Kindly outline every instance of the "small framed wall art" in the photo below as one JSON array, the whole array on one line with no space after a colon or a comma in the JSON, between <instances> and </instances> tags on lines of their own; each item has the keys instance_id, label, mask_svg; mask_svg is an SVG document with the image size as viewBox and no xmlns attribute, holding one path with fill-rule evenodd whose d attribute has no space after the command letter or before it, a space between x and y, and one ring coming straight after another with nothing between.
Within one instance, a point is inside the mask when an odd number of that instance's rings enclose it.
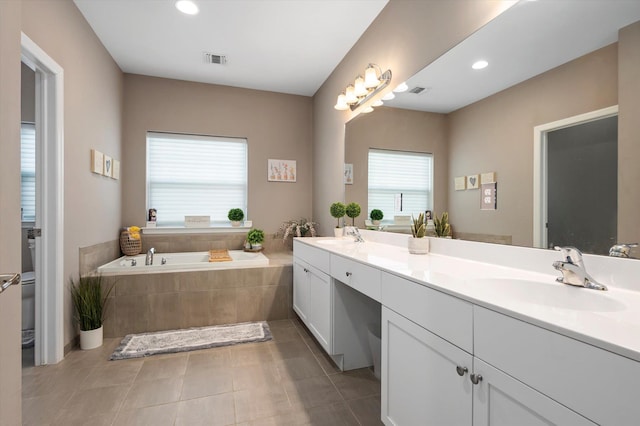
<instances>
[{"instance_id":1,"label":"small framed wall art","mask_svg":"<svg viewBox=\"0 0 640 426\"><path fill-rule=\"evenodd\" d=\"M92 149L91 152L91 172L102 175L103 173L103 166L104 156L102 152Z\"/></svg>"},{"instance_id":2,"label":"small framed wall art","mask_svg":"<svg viewBox=\"0 0 640 426\"><path fill-rule=\"evenodd\" d=\"M467 176L467 189L478 189L479 187L479 176L480 175L476 174L475 175L471 175Z\"/></svg>"},{"instance_id":3,"label":"small framed wall art","mask_svg":"<svg viewBox=\"0 0 640 426\"><path fill-rule=\"evenodd\" d=\"M105 155L104 156L103 176L111 177L112 176L112 172L113 160L111 156Z\"/></svg>"},{"instance_id":4,"label":"small framed wall art","mask_svg":"<svg viewBox=\"0 0 640 426\"><path fill-rule=\"evenodd\" d=\"M279 182L296 182L297 178L297 169L295 160L268 159L268 181Z\"/></svg>"},{"instance_id":5,"label":"small framed wall art","mask_svg":"<svg viewBox=\"0 0 640 426\"><path fill-rule=\"evenodd\" d=\"M345 163L344 166L344 184L347 184L352 185L353 183L353 164L349 163Z\"/></svg>"},{"instance_id":6,"label":"small framed wall art","mask_svg":"<svg viewBox=\"0 0 640 426\"><path fill-rule=\"evenodd\" d=\"M111 179L112 178L118 180L120 177L120 161L116 160L113 160L112 171Z\"/></svg>"}]
</instances>

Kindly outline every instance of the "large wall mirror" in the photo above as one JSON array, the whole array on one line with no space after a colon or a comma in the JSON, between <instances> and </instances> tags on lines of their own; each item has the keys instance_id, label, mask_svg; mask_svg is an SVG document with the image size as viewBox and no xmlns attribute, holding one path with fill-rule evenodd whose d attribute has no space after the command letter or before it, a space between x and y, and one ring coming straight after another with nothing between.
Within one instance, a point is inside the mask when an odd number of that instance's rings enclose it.
<instances>
[{"instance_id":1,"label":"large wall mirror","mask_svg":"<svg viewBox=\"0 0 640 426\"><path fill-rule=\"evenodd\" d=\"M368 205L368 154L371 149L432 154L433 161L432 209L438 214L448 210L455 238L546 248L556 245L574 245L586 253L605 254L613 244L640 242L640 76L640 0L550 0L528 1L522 0L407 81L408 89L367 114L362 113L347 123L345 131L345 162L353 165L353 181L345 186L345 200L359 202L368 215L372 207ZM497 189L497 210L481 210L481 189L456 189L455 178L480 176L494 172ZM571 134L565 147L553 144L553 151L546 148L560 136L549 137L552 131ZM605 132L592 126L600 119L609 132L598 140L587 142L588 137ZM566 201L560 216L547 204L558 198ZM488 61L488 67L478 70L472 69L472 64L480 59ZM591 223L572 227L584 215L591 217ZM548 188L573 194L571 199L553 192L547 193ZM578 124L588 125L582 130L562 131ZM631 250L632 257L640 257L640 250ZM614 177L604 184L604 176L612 173ZM398 212L385 212L385 220ZM607 232L592 232L597 227ZM552 166L561 173L549 171Z\"/></svg>"}]
</instances>

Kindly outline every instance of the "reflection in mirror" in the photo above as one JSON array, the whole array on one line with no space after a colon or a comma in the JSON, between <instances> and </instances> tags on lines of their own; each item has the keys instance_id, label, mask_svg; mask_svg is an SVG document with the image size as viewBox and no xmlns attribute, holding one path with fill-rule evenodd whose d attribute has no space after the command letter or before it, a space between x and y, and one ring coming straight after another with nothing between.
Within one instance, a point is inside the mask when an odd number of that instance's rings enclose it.
<instances>
[{"instance_id":1,"label":"reflection in mirror","mask_svg":"<svg viewBox=\"0 0 640 426\"><path fill-rule=\"evenodd\" d=\"M449 211L455 237L534 247L534 146L533 129L537 126L617 105L619 110L618 131L617 231L612 238L619 243L631 243L640 240L640 223L636 215L640 208L640 192L636 189L640 178L640 145L636 143L640 128L640 88L637 77L640 69L640 2L597 0L586 2L541 0L536 2L519 2L407 82L409 89L370 114L362 114L346 124L345 161L354 164L354 183L345 187L346 200L359 202L367 212L367 153L369 148L401 150L432 153L434 161L433 209L437 212ZM481 175L487 172L495 172L498 193L496 210L480 210L480 189L455 190L454 178ZM490 65L483 70L473 71L470 64L479 59L486 59ZM595 187L590 195L591 203L599 203L604 193ZM587 242L580 248L587 252L606 252L603 248L595 249ZM426 87L420 94L414 94L416 87ZM596 167L590 172L597 176L600 170ZM631 256L638 257L640 253L632 249ZM590 235L579 235L584 240L588 242Z\"/></svg>"}]
</instances>

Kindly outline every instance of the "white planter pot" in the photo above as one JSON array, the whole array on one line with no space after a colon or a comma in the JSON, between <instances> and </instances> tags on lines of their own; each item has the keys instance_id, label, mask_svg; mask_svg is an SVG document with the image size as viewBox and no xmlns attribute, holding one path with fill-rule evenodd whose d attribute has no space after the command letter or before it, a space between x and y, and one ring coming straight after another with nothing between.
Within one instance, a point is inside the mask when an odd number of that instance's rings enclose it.
<instances>
[{"instance_id":1,"label":"white planter pot","mask_svg":"<svg viewBox=\"0 0 640 426\"><path fill-rule=\"evenodd\" d=\"M103 325L100 328L92 330L84 331L80 331L80 346L82 350L89 350L97 348L102 346L103 340Z\"/></svg>"},{"instance_id":2,"label":"white planter pot","mask_svg":"<svg viewBox=\"0 0 640 426\"><path fill-rule=\"evenodd\" d=\"M375 226L379 226L381 222L380 220L372 220L372 224Z\"/></svg>"},{"instance_id":3,"label":"white planter pot","mask_svg":"<svg viewBox=\"0 0 640 426\"><path fill-rule=\"evenodd\" d=\"M342 228L334 228L334 236L337 238L341 238L343 237L343 233L344 229Z\"/></svg>"},{"instance_id":4,"label":"white planter pot","mask_svg":"<svg viewBox=\"0 0 640 426\"><path fill-rule=\"evenodd\" d=\"M231 225L234 227L239 227L241 225L241 221L231 221Z\"/></svg>"},{"instance_id":5,"label":"white planter pot","mask_svg":"<svg viewBox=\"0 0 640 426\"><path fill-rule=\"evenodd\" d=\"M411 254L429 254L429 238L418 238L410 237L408 240L408 249Z\"/></svg>"}]
</instances>

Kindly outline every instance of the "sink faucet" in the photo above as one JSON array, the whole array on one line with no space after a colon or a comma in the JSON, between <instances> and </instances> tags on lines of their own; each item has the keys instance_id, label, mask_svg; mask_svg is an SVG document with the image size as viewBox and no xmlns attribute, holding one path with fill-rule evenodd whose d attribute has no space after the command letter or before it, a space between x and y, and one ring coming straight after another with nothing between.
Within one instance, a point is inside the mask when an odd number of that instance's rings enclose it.
<instances>
[{"instance_id":1,"label":"sink faucet","mask_svg":"<svg viewBox=\"0 0 640 426\"><path fill-rule=\"evenodd\" d=\"M149 249L146 255L145 261L145 265L152 265L153 263L153 259L155 251L155 250L153 247Z\"/></svg>"},{"instance_id":2,"label":"sink faucet","mask_svg":"<svg viewBox=\"0 0 640 426\"><path fill-rule=\"evenodd\" d=\"M359 232L358 228L354 226L347 226L346 225L345 230L346 235L353 236L355 242L365 242L360 233Z\"/></svg>"},{"instance_id":3,"label":"sink faucet","mask_svg":"<svg viewBox=\"0 0 640 426\"><path fill-rule=\"evenodd\" d=\"M628 258L630 257L630 249L633 248L638 247L638 243L621 243L615 245L610 248L609 252L609 256L615 257Z\"/></svg>"},{"instance_id":4,"label":"sink faucet","mask_svg":"<svg viewBox=\"0 0 640 426\"><path fill-rule=\"evenodd\" d=\"M582 260L582 253L575 247L556 247L554 249L562 252L563 260L554 262L552 266L563 274L555 280L561 283L593 289L606 291L607 287L604 285L599 283L588 274Z\"/></svg>"}]
</instances>

